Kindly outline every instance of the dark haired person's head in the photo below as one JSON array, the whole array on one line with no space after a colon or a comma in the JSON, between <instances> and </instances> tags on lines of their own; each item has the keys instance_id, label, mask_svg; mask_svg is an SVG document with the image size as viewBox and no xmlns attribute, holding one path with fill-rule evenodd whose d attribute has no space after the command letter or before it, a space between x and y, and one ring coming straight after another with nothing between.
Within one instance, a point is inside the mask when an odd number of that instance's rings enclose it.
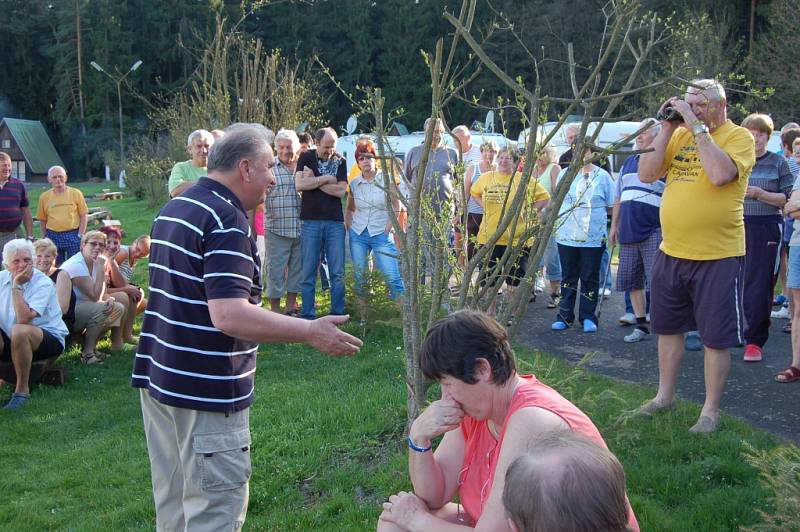
<instances>
[{"instance_id":1,"label":"dark haired person's head","mask_svg":"<svg viewBox=\"0 0 800 532\"><path fill-rule=\"evenodd\" d=\"M630 530L624 471L617 458L610 452L589 439L570 431L547 433L532 443L527 452L514 460L507 470L503 496L503 502L512 530L519 532L587 532L591 531L614 532L626 532Z\"/></svg>"},{"instance_id":2,"label":"dark haired person's head","mask_svg":"<svg viewBox=\"0 0 800 532\"><path fill-rule=\"evenodd\" d=\"M441 319L434 323L428 331L420 351L420 366L426 377L437 381L449 376L469 384L476 384L476 364L479 359L485 359L491 369L493 384L500 385L506 383L516 372L514 355L505 329L493 318L482 312L471 310L461 310Z\"/></svg>"},{"instance_id":3,"label":"dark haired person's head","mask_svg":"<svg viewBox=\"0 0 800 532\"><path fill-rule=\"evenodd\" d=\"M328 127L318 129L315 133L315 141L318 159L327 160L335 153L338 136L335 129Z\"/></svg>"},{"instance_id":4,"label":"dark haired person's head","mask_svg":"<svg viewBox=\"0 0 800 532\"><path fill-rule=\"evenodd\" d=\"M785 157L786 156L791 156L792 154L794 141L798 138L800 138L800 128L790 128L781 132L781 142Z\"/></svg>"}]
</instances>

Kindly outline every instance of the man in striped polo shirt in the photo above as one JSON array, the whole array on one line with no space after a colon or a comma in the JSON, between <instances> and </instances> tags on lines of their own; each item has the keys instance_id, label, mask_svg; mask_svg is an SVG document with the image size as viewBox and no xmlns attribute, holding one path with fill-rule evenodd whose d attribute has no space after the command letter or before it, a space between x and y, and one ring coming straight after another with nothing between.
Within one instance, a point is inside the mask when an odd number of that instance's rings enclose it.
<instances>
[{"instance_id":1,"label":"man in striped polo shirt","mask_svg":"<svg viewBox=\"0 0 800 532\"><path fill-rule=\"evenodd\" d=\"M208 176L169 203L160 211L151 230L150 294L133 370L132 385L139 390L150 461L158 530L239 530L245 519L251 468L250 455L249 407L253 399L258 342L302 342L332 356L357 354L362 341L337 329L348 316L327 316L310 322L261 309L260 262L246 213L264 200L267 190L276 184L272 172L274 161L266 128L255 124L230 125L225 135L214 144L208 157Z\"/></svg>"},{"instance_id":2,"label":"man in striped polo shirt","mask_svg":"<svg viewBox=\"0 0 800 532\"><path fill-rule=\"evenodd\" d=\"M21 237L19 225L23 224L29 240L33 238L32 223L32 217L24 184L19 180L11 177L12 169L12 159L6 152L0 152L0 250L9 241Z\"/></svg>"},{"instance_id":3,"label":"man in striped polo shirt","mask_svg":"<svg viewBox=\"0 0 800 532\"><path fill-rule=\"evenodd\" d=\"M620 243L619 266L617 271L616 290L629 294L636 325L634 331L623 338L626 343L638 342L648 337L650 333L647 323L647 292L649 291L654 260L661 241L660 205L666 182L660 179L650 183L643 183L638 177L639 153L625 159L615 189L615 199L608 239L608 244L612 249L616 243ZM642 131L636 138L636 151L647 149L660 131L661 125L653 118L647 118L640 124L640 128L649 128Z\"/></svg>"}]
</instances>

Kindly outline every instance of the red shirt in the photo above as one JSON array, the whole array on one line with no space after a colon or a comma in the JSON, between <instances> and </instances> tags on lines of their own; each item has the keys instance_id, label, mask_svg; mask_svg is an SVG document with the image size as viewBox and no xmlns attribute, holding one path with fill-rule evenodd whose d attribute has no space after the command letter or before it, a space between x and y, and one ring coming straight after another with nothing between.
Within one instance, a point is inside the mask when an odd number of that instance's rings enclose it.
<instances>
[{"instance_id":1,"label":"red shirt","mask_svg":"<svg viewBox=\"0 0 800 532\"><path fill-rule=\"evenodd\" d=\"M483 505L488 498L493 484L495 470L508 421L517 410L526 407L536 407L545 409L559 416L574 431L590 439L607 450L607 446L598 430L587 415L553 389L540 382L532 375L519 375L528 382L516 389L497 440L492 435L488 428L488 420L479 421L467 416L462 419L461 428L465 443L465 450L462 470L459 476L459 497L464 509L474 522L478 522L483 510ZM629 504L629 525L634 532L639 530L638 523Z\"/></svg>"}]
</instances>

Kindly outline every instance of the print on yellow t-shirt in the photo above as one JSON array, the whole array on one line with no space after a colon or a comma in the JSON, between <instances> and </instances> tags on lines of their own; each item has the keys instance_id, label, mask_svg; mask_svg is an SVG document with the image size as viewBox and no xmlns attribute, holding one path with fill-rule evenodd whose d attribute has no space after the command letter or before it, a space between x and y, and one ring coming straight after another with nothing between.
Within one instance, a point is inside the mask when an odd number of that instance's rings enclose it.
<instances>
[{"instance_id":1,"label":"print on yellow t-shirt","mask_svg":"<svg viewBox=\"0 0 800 532\"><path fill-rule=\"evenodd\" d=\"M731 159L737 167L738 178L722 186L716 186L711 182L702 166L696 144L690 131L685 128L678 128L671 137L665 152L665 161L669 162L666 184L660 211L663 238L660 250L673 257L690 260L714 260L745 255L745 243L743 212L744 195L747 188L749 175L755 163L754 142L750 132L734 124L730 120L711 133L712 139Z\"/></svg>"},{"instance_id":2,"label":"print on yellow t-shirt","mask_svg":"<svg viewBox=\"0 0 800 532\"><path fill-rule=\"evenodd\" d=\"M471 194L482 200L484 212L477 238L479 244L486 244L491 237L496 231L502 217L511 205L516 194L521 178L520 174L516 174L512 183L510 174L493 171L481 175L471 188ZM523 212L517 223L512 244L517 244L524 231L531 229L537 222L536 211L532 206L536 203L550 198L549 192L536 180L532 179L528 185L528 192ZM508 245L511 235L512 222L495 245ZM526 244L531 245L532 238Z\"/></svg>"}]
</instances>

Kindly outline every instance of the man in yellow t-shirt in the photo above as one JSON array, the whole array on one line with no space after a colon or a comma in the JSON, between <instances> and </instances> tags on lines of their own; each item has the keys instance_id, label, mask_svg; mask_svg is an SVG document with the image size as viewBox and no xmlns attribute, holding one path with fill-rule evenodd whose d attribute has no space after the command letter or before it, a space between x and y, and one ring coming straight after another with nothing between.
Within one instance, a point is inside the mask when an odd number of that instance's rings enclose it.
<instances>
[{"instance_id":1,"label":"man in yellow t-shirt","mask_svg":"<svg viewBox=\"0 0 800 532\"><path fill-rule=\"evenodd\" d=\"M42 236L53 241L57 249L56 262L58 266L73 255L79 252L81 239L86 229L88 208L81 190L66 186L67 176L65 169L59 166L53 166L48 171L48 180L52 188L41 195L38 202L37 218L40 222Z\"/></svg>"},{"instance_id":2,"label":"man in yellow t-shirt","mask_svg":"<svg viewBox=\"0 0 800 532\"><path fill-rule=\"evenodd\" d=\"M684 333L698 329L705 345L705 372L706 398L698 422L689 430L693 433L710 433L719 427L720 403L730 369L730 348L742 345L742 279L745 244L743 206L749 175L755 163L754 141L750 132L727 119L725 91L721 84L713 80L695 80L688 86L684 99L672 97L662 105L659 115L662 129L651 145L654 151L642 154L639 165L639 176L642 182L653 182L666 174L666 184L660 211L663 239L653 265L651 288L651 323L653 332L659 334L659 389L656 397L639 408L642 414L652 414L674 406L677 378L684 352ZM667 117L671 108L678 116L671 120Z\"/></svg>"},{"instance_id":3,"label":"man in yellow t-shirt","mask_svg":"<svg viewBox=\"0 0 800 532\"><path fill-rule=\"evenodd\" d=\"M514 152L504 148L497 156L498 170L483 174L472 186L470 192L474 200L483 207L484 213L477 237L479 246L486 245L497 230L502 218L511 206L518 190L521 175L514 173L517 160ZM538 181L532 179L529 183L526 197L512 237L513 220L500 236L493 248L484 271L489 273L503 257L509 245L517 246L524 233L530 233L537 220L537 215L548 203L550 195ZM506 284L510 287L517 287L525 274L532 237L528 237L506 278Z\"/></svg>"}]
</instances>

